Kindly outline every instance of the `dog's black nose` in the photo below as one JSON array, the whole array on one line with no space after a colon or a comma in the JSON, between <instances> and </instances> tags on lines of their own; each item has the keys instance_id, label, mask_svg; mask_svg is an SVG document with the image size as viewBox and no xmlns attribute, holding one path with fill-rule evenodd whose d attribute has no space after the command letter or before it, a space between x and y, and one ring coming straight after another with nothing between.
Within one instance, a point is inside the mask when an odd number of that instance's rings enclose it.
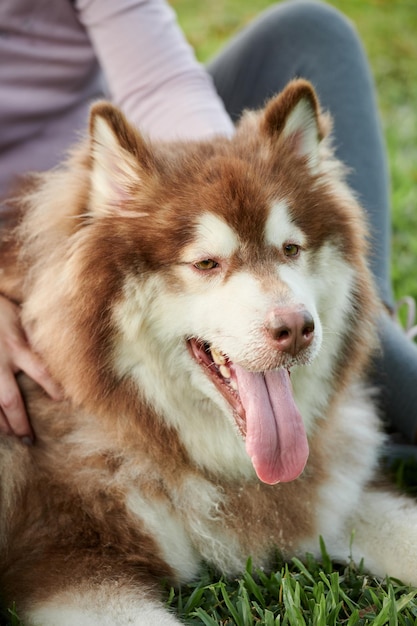
<instances>
[{"instance_id":1,"label":"dog's black nose","mask_svg":"<svg viewBox=\"0 0 417 626\"><path fill-rule=\"evenodd\" d=\"M295 357L301 351L310 345L314 336L314 321L310 313L306 310L283 308L278 307L271 311L267 317L266 328L269 335L273 340L278 350L288 353Z\"/></svg>"}]
</instances>

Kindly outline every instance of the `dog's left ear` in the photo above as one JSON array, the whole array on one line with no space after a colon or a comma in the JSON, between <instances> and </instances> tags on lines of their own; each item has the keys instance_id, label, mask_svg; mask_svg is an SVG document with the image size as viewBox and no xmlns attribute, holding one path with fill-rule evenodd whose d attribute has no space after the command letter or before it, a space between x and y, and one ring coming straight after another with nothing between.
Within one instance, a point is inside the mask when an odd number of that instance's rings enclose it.
<instances>
[{"instance_id":1,"label":"dog's left ear","mask_svg":"<svg viewBox=\"0 0 417 626\"><path fill-rule=\"evenodd\" d=\"M267 104L261 119L261 131L272 139L280 137L290 144L299 155L306 157L311 168L315 168L318 162L319 156L318 152L320 143L324 135L320 118L320 108L318 100L312 85L306 80L299 79L290 82L284 90Z\"/></svg>"},{"instance_id":2,"label":"dog's left ear","mask_svg":"<svg viewBox=\"0 0 417 626\"><path fill-rule=\"evenodd\" d=\"M143 179L149 169L152 158L149 150L139 132L133 129L119 110L108 102L100 102L92 106L90 117L90 147L91 169L90 214L94 216L135 215L129 202L133 198L135 190L139 189Z\"/></svg>"}]
</instances>

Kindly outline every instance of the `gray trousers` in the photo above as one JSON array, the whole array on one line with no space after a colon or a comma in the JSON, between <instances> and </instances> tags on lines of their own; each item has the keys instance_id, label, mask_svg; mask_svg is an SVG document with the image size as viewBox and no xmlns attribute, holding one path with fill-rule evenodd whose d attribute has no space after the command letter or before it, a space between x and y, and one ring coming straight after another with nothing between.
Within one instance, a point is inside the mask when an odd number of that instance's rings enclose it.
<instances>
[{"instance_id":1,"label":"gray trousers","mask_svg":"<svg viewBox=\"0 0 417 626\"><path fill-rule=\"evenodd\" d=\"M238 34L207 67L231 117L236 120L245 108L260 108L268 98L282 89L288 81L296 77L308 79L314 85L323 108L331 113L334 123L333 134L336 154L348 167L350 172L348 181L358 196L367 214L370 227L372 256L369 262L381 297L388 309L392 309L393 299L390 278L390 187L385 149L377 107L373 81L363 48L352 23L331 6L308 0L290 0L273 6ZM382 416L391 427L403 433L410 440L414 441L417 429L417 348L386 314L379 321L383 355L375 360L372 377L378 388Z\"/></svg>"}]
</instances>

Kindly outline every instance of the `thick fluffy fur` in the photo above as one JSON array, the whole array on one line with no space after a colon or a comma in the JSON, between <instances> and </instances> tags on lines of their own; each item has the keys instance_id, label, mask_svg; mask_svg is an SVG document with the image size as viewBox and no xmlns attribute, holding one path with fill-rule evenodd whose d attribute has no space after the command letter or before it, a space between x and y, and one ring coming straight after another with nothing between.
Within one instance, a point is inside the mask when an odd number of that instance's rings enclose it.
<instances>
[{"instance_id":1,"label":"thick fluffy fur","mask_svg":"<svg viewBox=\"0 0 417 626\"><path fill-rule=\"evenodd\" d=\"M15 601L28 626L177 624L177 620L158 603L158 584L163 577L179 583L196 577L203 558L228 574L240 571L249 556L266 567L277 546L286 557L318 551L318 537L322 534L333 557L347 559L354 530L353 554L378 575L390 574L417 585L417 507L405 499L372 487L381 437L373 403L363 375L375 343L374 326L379 307L366 264L366 236L361 209L343 181L343 169L332 155L327 135L329 125L308 82L294 81L261 111L245 114L233 139L218 138L205 142L151 145L110 104L100 103L92 109L89 137L60 169L40 176L22 201L25 215L13 242L23 251L16 263L9 244L3 250L0 290L22 303L23 322L33 344L65 391L66 401L54 402L24 377L21 382L38 441L29 449L8 436L0 440L0 588L7 602Z\"/></svg>"}]
</instances>

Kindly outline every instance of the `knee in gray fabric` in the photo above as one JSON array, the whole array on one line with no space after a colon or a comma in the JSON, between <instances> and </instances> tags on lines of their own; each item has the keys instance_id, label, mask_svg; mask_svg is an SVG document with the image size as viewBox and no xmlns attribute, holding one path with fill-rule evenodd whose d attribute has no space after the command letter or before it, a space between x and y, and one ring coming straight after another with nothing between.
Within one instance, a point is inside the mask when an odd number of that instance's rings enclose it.
<instances>
[{"instance_id":1,"label":"knee in gray fabric","mask_svg":"<svg viewBox=\"0 0 417 626\"><path fill-rule=\"evenodd\" d=\"M272 6L234 37L210 63L208 68L232 118L237 120L243 108L256 108L264 103L266 99L281 90L292 78L301 77L310 80L322 96L320 86L325 85L332 89L340 89L337 83L348 71L350 75L363 75L356 69L367 65L360 40L352 23L338 10L320 1L308 0L288 0Z\"/></svg>"},{"instance_id":2,"label":"knee in gray fabric","mask_svg":"<svg viewBox=\"0 0 417 626\"><path fill-rule=\"evenodd\" d=\"M334 7L315 0L290 0L273 6L260 17L269 32L279 36L278 42L283 37L294 45L299 45L299 52L311 50L311 43L314 54L327 53L342 47L348 50L361 47L361 42L354 25L344 14Z\"/></svg>"}]
</instances>

